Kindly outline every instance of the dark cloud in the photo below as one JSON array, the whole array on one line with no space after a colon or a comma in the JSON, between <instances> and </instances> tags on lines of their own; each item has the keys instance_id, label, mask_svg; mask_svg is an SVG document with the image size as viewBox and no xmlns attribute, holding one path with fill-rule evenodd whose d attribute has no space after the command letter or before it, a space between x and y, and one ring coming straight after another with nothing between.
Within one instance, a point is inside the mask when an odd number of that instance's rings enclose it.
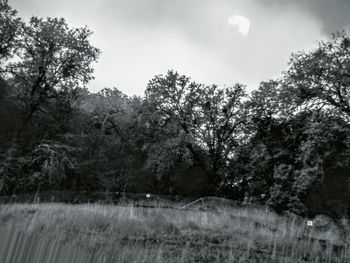
<instances>
[{"instance_id":1,"label":"dark cloud","mask_svg":"<svg viewBox=\"0 0 350 263\"><path fill-rule=\"evenodd\" d=\"M279 8L283 13L283 9L287 9L291 7L296 7L302 10L311 14L321 23L323 32L328 35L337 31L348 30L350 29L350 0L290 0L262 0L267 4L271 4Z\"/></svg>"}]
</instances>

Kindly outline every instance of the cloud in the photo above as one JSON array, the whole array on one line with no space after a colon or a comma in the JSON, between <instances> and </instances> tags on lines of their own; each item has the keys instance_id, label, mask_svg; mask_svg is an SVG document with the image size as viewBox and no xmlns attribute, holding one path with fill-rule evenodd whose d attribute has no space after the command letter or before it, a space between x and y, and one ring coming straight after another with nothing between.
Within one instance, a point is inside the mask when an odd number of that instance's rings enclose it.
<instances>
[{"instance_id":1,"label":"cloud","mask_svg":"<svg viewBox=\"0 0 350 263\"><path fill-rule=\"evenodd\" d=\"M321 25L323 33L328 35L337 31L348 30L350 29L350 18L349 14L350 10L350 0L294 0L292 1L288 0L263 0L262 2L265 4L271 5L279 9L280 13L287 9L295 7L308 13L316 18Z\"/></svg>"}]
</instances>

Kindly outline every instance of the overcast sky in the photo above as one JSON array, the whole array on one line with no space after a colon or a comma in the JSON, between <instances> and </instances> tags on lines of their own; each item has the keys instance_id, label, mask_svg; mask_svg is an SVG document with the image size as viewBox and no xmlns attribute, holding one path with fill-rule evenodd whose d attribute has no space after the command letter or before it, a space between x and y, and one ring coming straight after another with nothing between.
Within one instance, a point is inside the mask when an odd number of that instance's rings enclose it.
<instances>
[{"instance_id":1,"label":"overcast sky","mask_svg":"<svg viewBox=\"0 0 350 263\"><path fill-rule=\"evenodd\" d=\"M237 82L246 84L249 89L256 88L259 82L277 77L285 67L292 52L311 49L317 45L317 41L329 37L331 32L350 28L350 0L59 0L8 0L11 5L18 10L21 17L28 18L33 15L43 17L64 17L71 26L78 27L87 25L94 33L91 40L102 52L99 62L95 66L95 80L89 84L90 91L97 91L105 87L116 87L128 95L142 95L148 82L154 75L163 74L170 69L174 69L200 83L225 85L229 86Z\"/></svg>"}]
</instances>

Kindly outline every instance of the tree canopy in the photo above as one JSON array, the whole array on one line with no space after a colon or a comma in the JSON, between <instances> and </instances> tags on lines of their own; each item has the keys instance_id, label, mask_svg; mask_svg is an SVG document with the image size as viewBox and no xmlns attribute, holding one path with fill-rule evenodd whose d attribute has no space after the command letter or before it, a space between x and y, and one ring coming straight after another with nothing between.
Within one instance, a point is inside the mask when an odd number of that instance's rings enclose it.
<instances>
[{"instance_id":1,"label":"tree canopy","mask_svg":"<svg viewBox=\"0 0 350 263\"><path fill-rule=\"evenodd\" d=\"M150 80L143 96L127 96L116 88L105 88L94 94L88 89L100 51L90 43L91 32L87 27L71 28L63 18L32 18L25 23L4 0L0 1L0 194L5 195L50 190L147 192L172 195L203 196L213 195L232 198L238 201L253 201L267 204L279 212L289 210L303 215L326 211L335 215L350 214L350 175L350 37L344 32L334 34L333 39L320 42L316 49L294 53L281 78L262 81L257 90L247 93L243 84L235 83L230 86L206 85L193 81L190 77L171 70Z\"/></svg>"}]
</instances>

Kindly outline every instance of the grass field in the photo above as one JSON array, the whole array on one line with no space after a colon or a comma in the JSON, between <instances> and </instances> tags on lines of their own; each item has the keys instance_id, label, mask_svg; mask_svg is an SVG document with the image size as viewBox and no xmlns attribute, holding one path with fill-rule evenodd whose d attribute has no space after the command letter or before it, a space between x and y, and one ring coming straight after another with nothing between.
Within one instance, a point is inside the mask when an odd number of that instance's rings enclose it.
<instances>
[{"instance_id":1,"label":"grass field","mask_svg":"<svg viewBox=\"0 0 350 263\"><path fill-rule=\"evenodd\" d=\"M350 249L344 244L349 241L342 238L334 225L315 220L313 227L307 226L305 219L290 214L282 216L260 208L231 207L227 206L213 210L204 211L199 209L185 210L158 207L152 208L136 207L132 205L113 205L87 204L71 205L59 203L43 203L39 204L7 204L0 205L0 226L14 226L18 229L31 233L40 233L58 240L89 250L95 249L100 250L115 258L115 262L294 262L350 262ZM343 219L342 223L348 231L348 222Z\"/></svg>"}]
</instances>

